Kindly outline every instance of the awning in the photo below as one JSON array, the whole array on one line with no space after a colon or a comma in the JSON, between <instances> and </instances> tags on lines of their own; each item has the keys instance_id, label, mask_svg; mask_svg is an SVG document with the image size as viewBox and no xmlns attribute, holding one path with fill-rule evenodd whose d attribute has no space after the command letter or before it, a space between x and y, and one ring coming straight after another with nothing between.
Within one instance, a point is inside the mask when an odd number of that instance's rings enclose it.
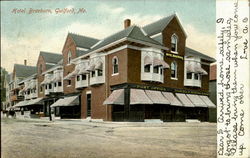
<instances>
[{"instance_id":1,"label":"awning","mask_svg":"<svg viewBox=\"0 0 250 158\"><path fill-rule=\"evenodd\" d=\"M78 76L78 74L80 70L80 66L78 65L76 65L74 70L70 73L64 77L64 80L71 80L71 78L75 77L77 74Z\"/></svg>"},{"instance_id":2,"label":"awning","mask_svg":"<svg viewBox=\"0 0 250 158\"><path fill-rule=\"evenodd\" d=\"M77 95L78 96L74 96L66 97L62 99L57 100L55 103L50 106L50 107L54 107L67 106L74 106L79 105L79 96Z\"/></svg>"},{"instance_id":3,"label":"awning","mask_svg":"<svg viewBox=\"0 0 250 158\"><path fill-rule=\"evenodd\" d=\"M42 102L43 98L37 98L35 99L29 100L27 104L23 106L34 105L43 105L43 100Z\"/></svg>"},{"instance_id":4,"label":"awning","mask_svg":"<svg viewBox=\"0 0 250 158\"><path fill-rule=\"evenodd\" d=\"M85 69L87 68L83 68L79 70L78 75L90 73Z\"/></svg>"},{"instance_id":5,"label":"awning","mask_svg":"<svg viewBox=\"0 0 250 158\"><path fill-rule=\"evenodd\" d=\"M46 78L42 81L44 82L41 82L41 85L48 84L52 82L52 80L51 76L46 76L48 77L44 77Z\"/></svg>"},{"instance_id":6,"label":"awning","mask_svg":"<svg viewBox=\"0 0 250 158\"><path fill-rule=\"evenodd\" d=\"M95 66L95 69L98 70L103 70L103 63L99 61Z\"/></svg>"},{"instance_id":7,"label":"awning","mask_svg":"<svg viewBox=\"0 0 250 158\"><path fill-rule=\"evenodd\" d=\"M130 103L131 105L136 104L153 104L153 103L148 97L144 91L145 90L137 89L131 89L130 92Z\"/></svg>"},{"instance_id":8,"label":"awning","mask_svg":"<svg viewBox=\"0 0 250 158\"><path fill-rule=\"evenodd\" d=\"M149 65L153 64L152 63L152 61L150 57L148 56L147 55L144 59L144 66Z\"/></svg>"},{"instance_id":9,"label":"awning","mask_svg":"<svg viewBox=\"0 0 250 158\"><path fill-rule=\"evenodd\" d=\"M195 106L196 107L208 107L198 95L192 94L186 94L186 95L191 101Z\"/></svg>"},{"instance_id":10,"label":"awning","mask_svg":"<svg viewBox=\"0 0 250 158\"><path fill-rule=\"evenodd\" d=\"M107 105L115 104L120 105L124 105L124 89L117 89L119 90L114 90L110 95L104 102L103 104L105 105L109 104Z\"/></svg>"},{"instance_id":11,"label":"awning","mask_svg":"<svg viewBox=\"0 0 250 158\"><path fill-rule=\"evenodd\" d=\"M192 102L188 99L186 95L181 93L176 93L177 98L178 98L183 105L183 106L188 107L195 107Z\"/></svg>"},{"instance_id":12,"label":"awning","mask_svg":"<svg viewBox=\"0 0 250 158\"><path fill-rule=\"evenodd\" d=\"M205 102L208 107L211 108L216 108L216 105L206 96L199 95L199 96L203 101L204 102Z\"/></svg>"},{"instance_id":13,"label":"awning","mask_svg":"<svg viewBox=\"0 0 250 158\"><path fill-rule=\"evenodd\" d=\"M145 91L147 95L151 100L154 104L170 104L170 101L162 95L161 91L146 90Z\"/></svg>"},{"instance_id":14,"label":"awning","mask_svg":"<svg viewBox=\"0 0 250 158\"><path fill-rule=\"evenodd\" d=\"M208 73L199 65L201 64L195 63L189 63L186 67L187 72L198 73L202 74L203 75L208 75Z\"/></svg>"},{"instance_id":15,"label":"awning","mask_svg":"<svg viewBox=\"0 0 250 158\"><path fill-rule=\"evenodd\" d=\"M95 69L95 64L92 64L88 66L86 70L89 71L94 71Z\"/></svg>"},{"instance_id":16,"label":"awning","mask_svg":"<svg viewBox=\"0 0 250 158\"><path fill-rule=\"evenodd\" d=\"M61 82L62 81L62 77L59 75L54 75L53 80L52 78L52 82Z\"/></svg>"},{"instance_id":17,"label":"awning","mask_svg":"<svg viewBox=\"0 0 250 158\"><path fill-rule=\"evenodd\" d=\"M27 100L23 100L25 101L21 101L12 107L15 108L25 106L27 104L28 104L29 101Z\"/></svg>"},{"instance_id":18,"label":"awning","mask_svg":"<svg viewBox=\"0 0 250 158\"><path fill-rule=\"evenodd\" d=\"M164 61L157 58L154 58L153 62L153 66L163 66L163 68L170 68L170 66Z\"/></svg>"},{"instance_id":19,"label":"awning","mask_svg":"<svg viewBox=\"0 0 250 158\"><path fill-rule=\"evenodd\" d=\"M173 93L169 92L162 92L162 93L168 100L169 102L170 100L170 105L177 106L183 106L181 102L175 97Z\"/></svg>"}]
</instances>

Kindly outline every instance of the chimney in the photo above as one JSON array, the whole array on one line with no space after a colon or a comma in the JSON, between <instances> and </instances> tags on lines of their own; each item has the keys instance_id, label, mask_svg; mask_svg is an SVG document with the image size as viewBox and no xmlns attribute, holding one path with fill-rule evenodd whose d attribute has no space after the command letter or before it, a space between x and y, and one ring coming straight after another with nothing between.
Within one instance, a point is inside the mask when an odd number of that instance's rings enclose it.
<instances>
[{"instance_id":1,"label":"chimney","mask_svg":"<svg viewBox=\"0 0 250 158\"><path fill-rule=\"evenodd\" d=\"M24 63L25 67L27 64L27 60L25 58Z\"/></svg>"},{"instance_id":2,"label":"chimney","mask_svg":"<svg viewBox=\"0 0 250 158\"><path fill-rule=\"evenodd\" d=\"M131 20L130 19L126 19L125 21L124 19L124 29L128 28L130 26L131 22Z\"/></svg>"}]
</instances>

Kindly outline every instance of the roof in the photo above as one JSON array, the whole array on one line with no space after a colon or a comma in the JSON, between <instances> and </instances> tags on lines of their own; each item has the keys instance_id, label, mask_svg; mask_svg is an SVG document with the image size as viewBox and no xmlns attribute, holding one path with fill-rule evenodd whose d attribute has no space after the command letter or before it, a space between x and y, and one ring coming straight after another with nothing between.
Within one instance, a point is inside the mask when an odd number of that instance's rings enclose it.
<instances>
[{"instance_id":1,"label":"roof","mask_svg":"<svg viewBox=\"0 0 250 158\"><path fill-rule=\"evenodd\" d=\"M90 49L91 47L92 46L98 42L99 40L94 38L81 35L74 34L72 33L68 33L69 36L72 37L72 38L74 41L77 47L86 48L86 49Z\"/></svg>"},{"instance_id":2,"label":"roof","mask_svg":"<svg viewBox=\"0 0 250 158\"><path fill-rule=\"evenodd\" d=\"M79 56L83 55L87 53L88 53L88 51L76 50L76 55Z\"/></svg>"},{"instance_id":3,"label":"roof","mask_svg":"<svg viewBox=\"0 0 250 158\"><path fill-rule=\"evenodd\" d=\"M29 66L17 64L15 64L14 67L16 73L16 77L28 77L36 73L37 70L35 66Z\"/></svg>"},{"instance_id":4,"label":"roof","mask_svg":"<svg viewBox=\"0 0 250 158\"><path fill-rule=\"evenodd\" d=\"M217 65L215 64L213 65L211 65L210 68L209 80L211 81L212 80L216 80L217 79L216 74L217 76Z\"/></svg>"},{"instance_id":5,"label":"roof","mask_svg":"<svg viewBox=\"0 0 250 158\"><path fill-rule=\"evenodd\" d=\"M40 55L43 56L43 57L45 61L45 63L51 63L56 64L62 59L62 55L58 53L54 53L50 52L40 51Z\"/></svg>"},{"instance_id":6,"label":"roof","mask_svg":"<svg viewBox=\"0 0 250 158\"><path fill-rule=\"evenodd\" d=\"M157 21L147 25L143 27L143 29L149 36L162 32L173 18L175 17L175 14L172 14L172 15L165 17Z\"/></svg>"},{"instance_id":7,"label":"roof","mask_svg":"<svg viewBox=\"0 0 250 158\"><path fill-rule=\"evenodd\" d=\"M185 55L188 56L197 56L201 58L202 59L203 59L207 60L211 62L215 62L216 60L213 58L202 53L190 48L186 47L185 50Z\"/></svg>"},{"instance_id":8,"label":"roof","mask_svg":"<svg viewBox=\"0 0 250 158\"><path fill-rule=\"evenodd\" d=\"M143 34L142 29L137 26L133 25L114 34L105 38L95 45L90 51L92 51L102 47L119 40L125 38L125 37L136 40L147 42L153 44L163 46L157 41L156 41L149 37Z\"/></svg>"}]
</instances>

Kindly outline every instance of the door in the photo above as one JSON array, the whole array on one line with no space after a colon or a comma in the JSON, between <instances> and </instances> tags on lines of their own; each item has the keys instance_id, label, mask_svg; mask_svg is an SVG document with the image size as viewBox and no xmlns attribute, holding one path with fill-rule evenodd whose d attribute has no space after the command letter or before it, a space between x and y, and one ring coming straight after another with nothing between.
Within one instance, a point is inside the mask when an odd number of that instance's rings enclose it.
<instances>
[{"instance_id":1,"label":"door","mask_svg":"<svg viewBox=\"0 0 250 158\"><path fill-rule=\"evenodd\" d=\"M87 94L87 117L91 117L91 94Z\"/></svg>"}]
</instances>

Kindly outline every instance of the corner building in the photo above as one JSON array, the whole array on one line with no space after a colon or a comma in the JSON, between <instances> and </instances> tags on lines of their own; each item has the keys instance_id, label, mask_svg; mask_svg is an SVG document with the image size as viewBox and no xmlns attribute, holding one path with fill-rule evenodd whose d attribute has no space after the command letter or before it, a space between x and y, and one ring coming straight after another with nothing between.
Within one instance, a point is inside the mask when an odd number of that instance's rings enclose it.
<instances>
[{"instance_id":1,"label":"corner building","mask_svg":"<svg viewBox=\"0 0 250 158\"><path fill-rule=\"evenodd\" d=\"M201 121L208 121L208 108L215 108L215 105L208 99L209 81L209 72L210 64L216 60L186 46L187 35L177 15L173 14L143 27L130 26L130 19L124 20L124 29L101 40L96 39L89 37L69 33L62 51L63 89L63 96L49 107L70 108L65 111L75 113L78 109L80 112L79 117L83 118L102 119L112 121L143 121L146 119L160 119L164 121L184 121L187 119L198 119Z\"/></svg>"}]
</instances>

